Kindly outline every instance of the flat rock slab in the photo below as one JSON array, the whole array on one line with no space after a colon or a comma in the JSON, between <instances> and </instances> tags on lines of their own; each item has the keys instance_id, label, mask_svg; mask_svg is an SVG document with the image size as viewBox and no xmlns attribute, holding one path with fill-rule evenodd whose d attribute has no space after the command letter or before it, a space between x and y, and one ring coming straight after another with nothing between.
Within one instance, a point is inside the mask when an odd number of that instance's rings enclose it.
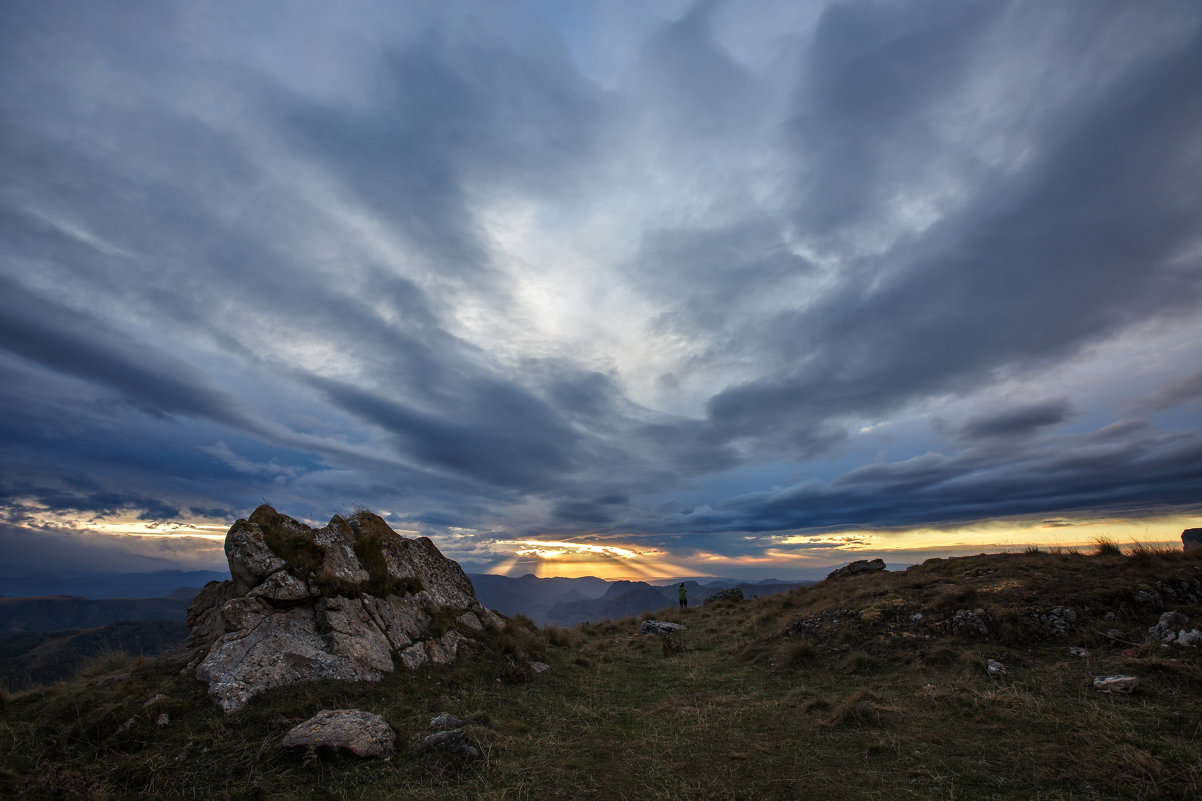
<instances>
[{"instance_id":1,"label":"flat rock slab","mask_svg":"<svg viewBox=\"0 0 1202 801\"><path fill-rule=\"evenodd\" d=\"M281 744L285 749L316 748L325 748L335 752L344 751L359 757L381 757L395 753L395 733L385 720L376 714L354 709L340 710L323 710L294 728L285 735Z\"/></svg>"},{"instance_id":2,"label":"flat rock slab","mask_svg":"<svg viewBox=\"0 0 1202 801\"><path fill-rule=\"evenodd\" d=\"M653 620L646 620L641 623L640 628L640 632L654 634L672 634L682 632L686 630L685 626L677 623Z\"/></svg>"},{"instance_id":3,"label":"flat rock slab","mask_svg":"<svg viewBox=\"0 0 1202 801\"><path fill-rule=\"evenodd\" d=\"M1093 681L1093 687L1102 692L1117 694L1131 694L1138 688L1138 677L1126 675L1110 675L1108 676L1097 676Z\"/></svg>"}]
</instances>

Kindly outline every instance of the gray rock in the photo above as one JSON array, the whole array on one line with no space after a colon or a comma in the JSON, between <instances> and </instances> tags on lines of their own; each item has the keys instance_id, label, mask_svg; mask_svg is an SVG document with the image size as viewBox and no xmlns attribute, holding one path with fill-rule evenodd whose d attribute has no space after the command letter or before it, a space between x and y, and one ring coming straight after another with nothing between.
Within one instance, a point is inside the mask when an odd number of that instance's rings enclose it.
<instances>
[{"instance_id":1,"label":"gray rock","mask_svg":"<svg viewBox=\"0 0 1202 801\"><path fill-rule=\"evenodd\" d=\"M287 733L280 744L286 749L313 748L325 748L336 752L344 751L359 757L379 757L391 755L395 750L395 733L385 720L378 715L356 709L323 710Z\"/></svg>"},{"instance_id":2,"label":"gray rock","mask_svg":"<svg viewBox=\"0 0 1202 801\"><path fill-rule=\"evenodd\" d=\"M227 534L224 547L236 592L244 594L261 583L270 575L284 568L285 560L271 551L266 543L264 531L259 525L248 520L238 520Z\"/></svg>"},{"instance_id":3,"label":"gray rock","mask_svg":"<svg viewBox=\"0 0 1202 801\"><path fill-rule=\"evenodd\" d=\"M549 664L537 661L531 661L530 664L531 670L536 673L541 673L549 671L551 669Z\"/></svg>"},{"instance_id":4,"label":"gray rock","mask_svg":"<svg viewBox=\"0 0 1202 801\"><path fill-rule=\"evenodd\" d=\"M190 644L208 650L196 666L196 676L209 684L209 694L227 712L235 711L265 689L300 681L326 679L377 681L399 664L410 669L452 661L467 638L457 631L430 632L433 621L449 612L468 633L505 626L502 620L477 602L472 585L457 563L443 557L429 539L402 539L379 517L363 510L347 518L335 515L326 527L315 530L264 505L232 526L225 542L233 581L207 585L189 607ZM272 551L275 542L292 561Z\"/></svg>"},{"instance_id":5,"label":"gray rock","mask_svg":"<svg viewBox=\"0 0 1202 801\"><path fill-rule=\"evenodd\" d=\"M158 728L163 728L169 725L170 722L168 714L164 712L165 713L160 713L156 719L155 724Z\"/></svg>"},{"instance_id":6,"label":"gray rock","mask_svg":"<svg viewBox=\"0 0 1202 801\"><path fill-rule=\"evenodd\" d=\"M1133 676L1125 675L1096 676L1093 681L1093 687L1102 692L1116 694L1131 694L1138 688L1138 678Z\"/></svg>"},{"instance_id":7,"label":"gray rock","mask_svg":"<svg viewBox=\"0 0 1202 801\"><path fill-rule=\"evenodd\" d=\"M741 588L736 586L721 590L709 596L703 601L703 605L728 601L742 601L746 598Z\"/></svg>"},{"instance_id":8,"label":"gray rock","mask_svg":"<svg viewBox=\"0 0 1202 801\"><path fill-rule=\"evenodd\" d=\"M1087 658L1090 656L1090 652L1086 649L1082 647L1078 647L1074 646L1067 649L1068 655L1075 658Z\"/></svg>"},{"instance_id":9,"label":"gray rock","mask_svg":"<svg viewBox=\"0 0 1202 801\"><path fill-rule=\"evenodd\" d=\"M429 728L440 731L462 728L466 725L465 721L447 713L442 713L430 721Z\"/></svg>"},{"instance_id":10,"label":"gray rock","mask_svg":"<svg viewBox=\"0 0 1202 801\"><path fill-rule=\"evenodd\" d=\"M186 644L189 648L206 647L226 633L225 622L221 612L224 605L233 597L235 590L233 580L208 582L192 601L187 610L186 618L189 634Z\"/></svg>"},{"instance_id":11,"label":"gray rock","mask_svg":"<svg viewBox=\"0 0 1202 801\"><path fill-rule=\"evenodd\" d=\"M1058 606L1041 615L1037 615L1039 621L1052 636L1062 639L1068 637L1075 628L1077 617L1075 610L1070 607Z\"/></svg>"},{"instance_id":12,"label":"gray rock","mask_svg":"<svg viewBox=\"0 0 1202 801\"><path fill-rule=\"evenodd\" d=\"M1178 634L1189 621L1189 616L1177 611L1165 611L1160 617L1157 624L1147 630L1148 640L1164 643L1172 643L1177 639Z\"/></svg>"},{"instance_id":13,"label":"gray rock","mask_svg":"<svg viewBox=\"0 0 1202 801\"><path fill-rule=\"evenodd\" d=\"M640 626L640 632L647 634L665 634L669 635L685 631L686 627L682 624L677 623L653 620L644 620Z\"/></svg>"},{"instance_id":14,"label":"gray rock","mask_svg":"<svg viewBox=\"0 0 1202 801\"><path fill-rule=\"evenodd\" d=\"M463 728L457 728L452 730L442 731L425 736L411 751L411 756L417 756L428 751L438 751L452 754L470 759L480 758L481 753L479 749L471 740Z\"/></svg>"},{"instance_id":15,"label":"gray rock","mask_svg":"<svg viewBox=\"0 0 1202 801\"><path fill-rule=\"evenodd\" d=\"M871 560L864 560L854 561L847 565L839 568L827 575L827 580L868 572L882 571L887 569L883 559L878 558Z\"/></svg>"},{"instance_id":16,"label":"gray rock","mask_svg":"<svg viewBox=\"0 0 1202 801\"><path fill-rule=\"evenodd\" d=\"M480 632L484 632L484 627L477 615L469 611L460 616L456 619L459 624L473 631Z\"/></svg>"},{"instance_id":17,"label":"gray rock","mask_svg":"<svg viewBox=\"0 0 1202 801\"><path fill-rule=\"evenodd\" d=\"M1181 630L1178 634L1175 644L1184 647L1197 647L1202 644L1202 630L1194 629L1189 631Z\"/></svg>"},{"instance_id":18,"label":"gray rock","mask_svg":"<svg viewBox=\"0 0 1202 801\"><path fill-rule=\"evenodd\" d=\"M1194 528L1184 530L1181 536L1184 552L1188 552L1202 547L1202 528Z\"/></svg>"},{"instance_id":19,"label":"gray rock","mask_svg":"<svg viewBox=\"0 0 1202 801\"><path fill-rule=\"evenodd\" d=\"M984 609L979 608L971 610L957 610L947 624L951 632L958 635L973 638L987 638L990 633L989 618Z\"/></svg>"},{"instance_id":20,"label":"gray rock","mask_svg":"<svg viewBox=\"0 0 1202 801\"><path fill-rule=\"evenodd\" d=\"M986 663L986 670L990 676L998 677L1005 676L1007 672L1006 668L1002 662L990 658Z\"/></svg>"}]
</instances>

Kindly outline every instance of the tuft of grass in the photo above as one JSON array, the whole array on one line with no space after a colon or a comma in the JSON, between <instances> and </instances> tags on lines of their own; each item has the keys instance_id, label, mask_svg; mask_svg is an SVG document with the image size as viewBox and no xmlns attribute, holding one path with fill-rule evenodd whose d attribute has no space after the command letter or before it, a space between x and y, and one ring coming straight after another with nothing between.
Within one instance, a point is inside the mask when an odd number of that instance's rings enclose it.
<instances>
[{"instance_id":1,"label":"tuft of grass","mask_svg":"<svg viewBox=\"0 0 1202 801\"><path fill-rule=\"evenodd\" d=\"M1123 552L1119 545L1112 539L1105 537L1099 537L1094 540L1095 551L1093 555L1100 556L1122 556Z\"/></svg>"}]
</instances>

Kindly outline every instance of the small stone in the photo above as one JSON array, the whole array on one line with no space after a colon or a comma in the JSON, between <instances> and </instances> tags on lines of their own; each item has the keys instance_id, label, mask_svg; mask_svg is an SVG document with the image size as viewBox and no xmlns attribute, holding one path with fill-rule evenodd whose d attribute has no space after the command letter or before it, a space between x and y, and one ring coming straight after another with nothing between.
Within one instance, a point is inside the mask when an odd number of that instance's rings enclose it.
<instances>
[{"instance_id":1,"label":"small stone","mask_svg":"<svg viewBox=\"0 0 1202 801\"><path fill-rule=\"evenodd\" d=\"M925 616L921 613L914 613L910 618L911 622L916 624L922 622Z\"/></svg>"},{"instance_id":2,"label":"small stone","mask_svg":"<svg viewBox=\"0 0 1202 801\"><path fill-rule=\"evenodd\" d=\"M460 729L437 732L426 736L411 750L411 756L417 756L427 751L436 750L461 756L471 759L480 757L480 751L469 739L464 729Z\"/></svg>"},{"instance_id":3,"label":"small stone","mask_svg":"<svg viewBox=\"0 0 1202 801\"><path fill-rule=\"evenodd\" d=\"M466 721L458 718L448 713L442 713L431 720L428 728L436 730L443 731L461 728L466 725Z\"/></svg>"},{"instance_id":4,"label":"small stone","mask_svg":"<svg viewBox=\"0 0 1202 801\"><path fill-rule=\"evenodd\" d=\"M1002 662L990 658L986 663L986 669L989 675L997 677L1005 676L1007 672L1006 668Z\"/></svg>"},{"instance_id":5,"label":"small stone","mask_svg":"<svg viewBox=\"0 0 1202 801\"><path fill-rule=\"evenodd\" d=\"M359 757L375 757L391 755L394 751L395 734L386 721L379 715L355 709L340 710L323 710L287 733L280 744L286 749L326 748L336 752L345 751Z\"/></svg>"},{"instance_id":6,"label":"small stone","mask_svg":"<svg viewBox=\"0 0 1202 801\"><path fill-rule=\"evenodd\" d=\"M550 666L546 663L535 661L531 661L530 664L531 669L536 673L540 673L545 672L550 670Z\"/></svg>"},{"instance_id":7,"label":"small stone","mask_svg":"<svg viewBox=\"0 0 1202 801\"><path fill-rule=\"evenodd\" d=\"M160 693L155 695L143 704L143 709L146 709L162 701L168 700L168 696Z\"/></svg>"},{"instance_id":8,"label":"small stone","mask_svg":"<svg viewBox=\"0 0 1202 801\"><path fill-rule=\"evenodd\" d=\"M1102 692L1116 694L1132 694L1138 686L1138 678L1134 676L1124 675L1096 676L1093 681L1093 687Z\"/></svg>"},{"instance_id":9,"label":"small stone","mask_svg":"<svg viewBox=\"0 0 1202 801\"><path fill-rule=\"evenodd\" d=\"M1082 647L1073 646L1066 649L1069 656L1077 658L1087 658L1090 656L1090 652L1086 649Z\"/></svg>"},{"instance_id":10,"label":"small stone","mask_svg":"<svg viewBox=\"0 0 1202 801\"><path fill-rule=\"evenodd\" d=\"M137 721L137 717L130 717L117 728L117 733L123 733L128 731L136 725Z\"/></svg>"},{"instance_id":11,"label":"small stone","mask_svg":"<svg viewBox=\"0 0 1202 801\"><path fill-rule=\"evenodd\" d=\"M168 726L170 722L169 717L167 713L161 713L156 719L155 724L157 727L162 728Z\"/></svg>"}]
</instances>

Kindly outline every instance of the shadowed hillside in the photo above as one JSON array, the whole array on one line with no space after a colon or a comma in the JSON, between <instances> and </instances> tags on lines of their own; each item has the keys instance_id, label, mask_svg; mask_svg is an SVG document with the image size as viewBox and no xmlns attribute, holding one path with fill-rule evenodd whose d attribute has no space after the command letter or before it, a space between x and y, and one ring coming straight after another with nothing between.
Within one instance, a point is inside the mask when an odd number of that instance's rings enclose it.
<instances>
[{"instance_id":1,"label":"shadowed hillside","mask_svg":"<svg viewBox=\"0 0 1202 801\"><path fill-rule=\"evenodd\" d=\"M641 634L638 617L541 630L520 617L487 637L473 659L388 674L380 683L314 682L275 688L227 716L206 696L204 684L180 672L185 660L146 660L106 666L67 684L6 696L0 743L0 795L7 797L147 797L493 799L641 799L949 798L964 799L1194 799L1202 792L1202 661L1191 631L1202 626L1202 560L1142 549L1126 555L1109 546L1097 554L1031 552L931 561L904 571L852 575L768 598L665 611L661 618L687 627L677 635ZM398 754L385 761L281 749L284 733L320 710L353 707L380 714L396 733ZM476 756L432 750L409 753L429 732L430 720L444 711L463 719ZM1093 688L1095 676L1133 675L1139 686L1131 695L1105 694Z\"/></svg>"}]
</instances>

